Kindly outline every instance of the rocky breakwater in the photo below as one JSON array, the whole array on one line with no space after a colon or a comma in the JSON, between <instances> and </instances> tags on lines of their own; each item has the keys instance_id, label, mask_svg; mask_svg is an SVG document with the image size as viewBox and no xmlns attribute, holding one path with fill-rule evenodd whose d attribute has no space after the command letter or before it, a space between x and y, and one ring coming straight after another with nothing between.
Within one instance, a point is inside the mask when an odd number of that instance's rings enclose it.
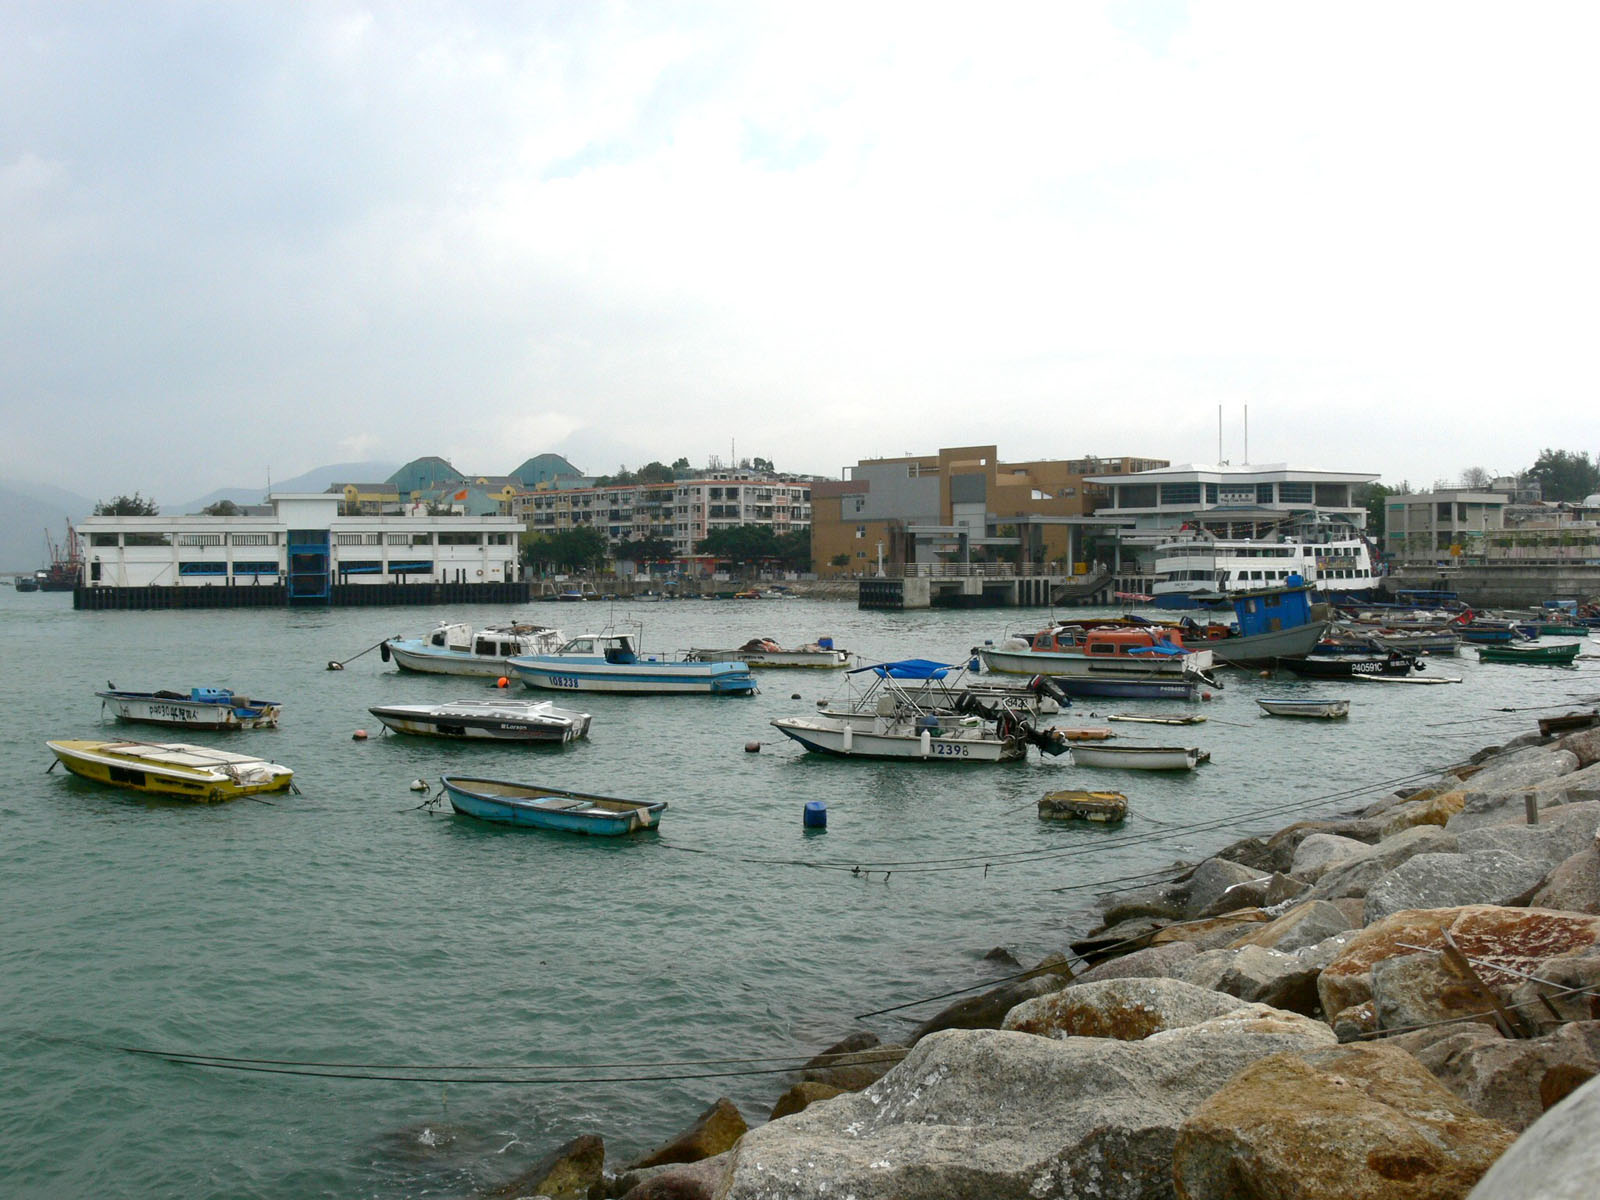
<instances>
[{"instance_id":1,"label":"rocky breakwater","mask_svg":"<svg viewBox=\"0 0 1600 1200\"><path fill-rule=\"evenodd\" d=\"M858 1200L1046 1200L1050 1197L1340 1200L1573 1197L1600 1194L1600 807L1600 726L1552 737L1531 734L1358 812L1240 841L1161 884L1101 901L1099 927L1013 982L948 1008L894 1048L863 1034L816 1063L759 1128L714 1105L699 1128L720 1124L720 1135L621 1173L587 1172L565 1195L741 1200L850 1196Z\"/></svg>"}]
</instances>

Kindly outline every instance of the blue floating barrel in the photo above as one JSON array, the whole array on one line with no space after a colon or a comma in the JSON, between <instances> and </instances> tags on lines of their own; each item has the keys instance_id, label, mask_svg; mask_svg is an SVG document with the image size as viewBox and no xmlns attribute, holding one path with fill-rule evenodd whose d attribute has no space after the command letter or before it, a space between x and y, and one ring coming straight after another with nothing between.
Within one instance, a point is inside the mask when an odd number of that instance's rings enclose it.
<instances>
[{"instance_id":1,"label":"blue floating barrel","mask_svg":"<svg viewBox=\"0 0 1600 1200\"><path fill-rule=\"evenodd\" d=\"M830 637L818 637L817 642L818 648L829 650L833 649L833 639Z\"/></svg>"},{"instance_id":2,"label":"blue floating barrel","mask_svg":"<svg viewBox=\"0 0 1600 1200\"><path fill-rule=\"evenodd\" d=\"M803 816L803 828L825 829L827 824L827 805L821 801L809 801L804 805Z\"/></svg>"}]
</instances>

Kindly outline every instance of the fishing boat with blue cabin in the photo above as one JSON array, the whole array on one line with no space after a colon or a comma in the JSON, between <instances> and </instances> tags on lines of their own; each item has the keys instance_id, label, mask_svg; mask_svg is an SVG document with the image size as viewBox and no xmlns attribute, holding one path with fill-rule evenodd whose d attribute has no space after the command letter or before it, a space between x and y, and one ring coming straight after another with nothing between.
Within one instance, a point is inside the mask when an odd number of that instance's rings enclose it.
<instances>
[{"instance_id":1,"label":"fishing boat with blue cabin","mask_svg":"<svg viewBox=\"0 0 1600 1200\"><path fill-rule=\"evenodd\" d=\"M530 689L646 695L653 694L750 695L756 690L756 680L744 661L707 662L640 653L633 635L622 633L593 633L576 636L551 652L507 659L507 667Z\"/></svg>"}]
</instances>

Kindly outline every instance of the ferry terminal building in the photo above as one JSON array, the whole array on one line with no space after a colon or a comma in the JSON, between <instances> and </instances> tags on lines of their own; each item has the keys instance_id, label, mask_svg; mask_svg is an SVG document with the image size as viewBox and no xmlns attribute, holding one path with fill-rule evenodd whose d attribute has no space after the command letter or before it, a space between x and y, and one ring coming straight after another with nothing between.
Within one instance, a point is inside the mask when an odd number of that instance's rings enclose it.
<instances>
[{"instance_id":1,"label":"ferry terminal building","mask_svg":"<svg viewBox=\"0 0 1600 1200\"><path fill-rule=\"evenodd\" d=\"M94 516L82 521L83 577L74 598L76 608L364 604L523 599L528 586L520 581L518 554L523 523L510 516L340 514L342 496L328 493L275 493L268 497L272 512L266 515Z\"/></svg>"}]
</instances>

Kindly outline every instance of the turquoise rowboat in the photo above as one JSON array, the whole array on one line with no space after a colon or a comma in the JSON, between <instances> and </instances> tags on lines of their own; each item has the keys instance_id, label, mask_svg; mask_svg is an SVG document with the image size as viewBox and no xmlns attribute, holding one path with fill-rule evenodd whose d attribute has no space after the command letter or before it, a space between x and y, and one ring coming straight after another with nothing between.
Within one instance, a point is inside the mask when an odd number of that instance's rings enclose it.
<instances>
[{"instance_id":1,"label":"turquoise rowboat","mask_svg":"<svg viewBox=\"0 0 1600 1200\"><path fill-rule=\"evenodd\" d=\"M444 792L456 812L483 820L519 826L601 836L616 836L656 828L668 802L631 800L581 793L533 784L447 775L440 777Z\"/></svg>"}]
</instances>

